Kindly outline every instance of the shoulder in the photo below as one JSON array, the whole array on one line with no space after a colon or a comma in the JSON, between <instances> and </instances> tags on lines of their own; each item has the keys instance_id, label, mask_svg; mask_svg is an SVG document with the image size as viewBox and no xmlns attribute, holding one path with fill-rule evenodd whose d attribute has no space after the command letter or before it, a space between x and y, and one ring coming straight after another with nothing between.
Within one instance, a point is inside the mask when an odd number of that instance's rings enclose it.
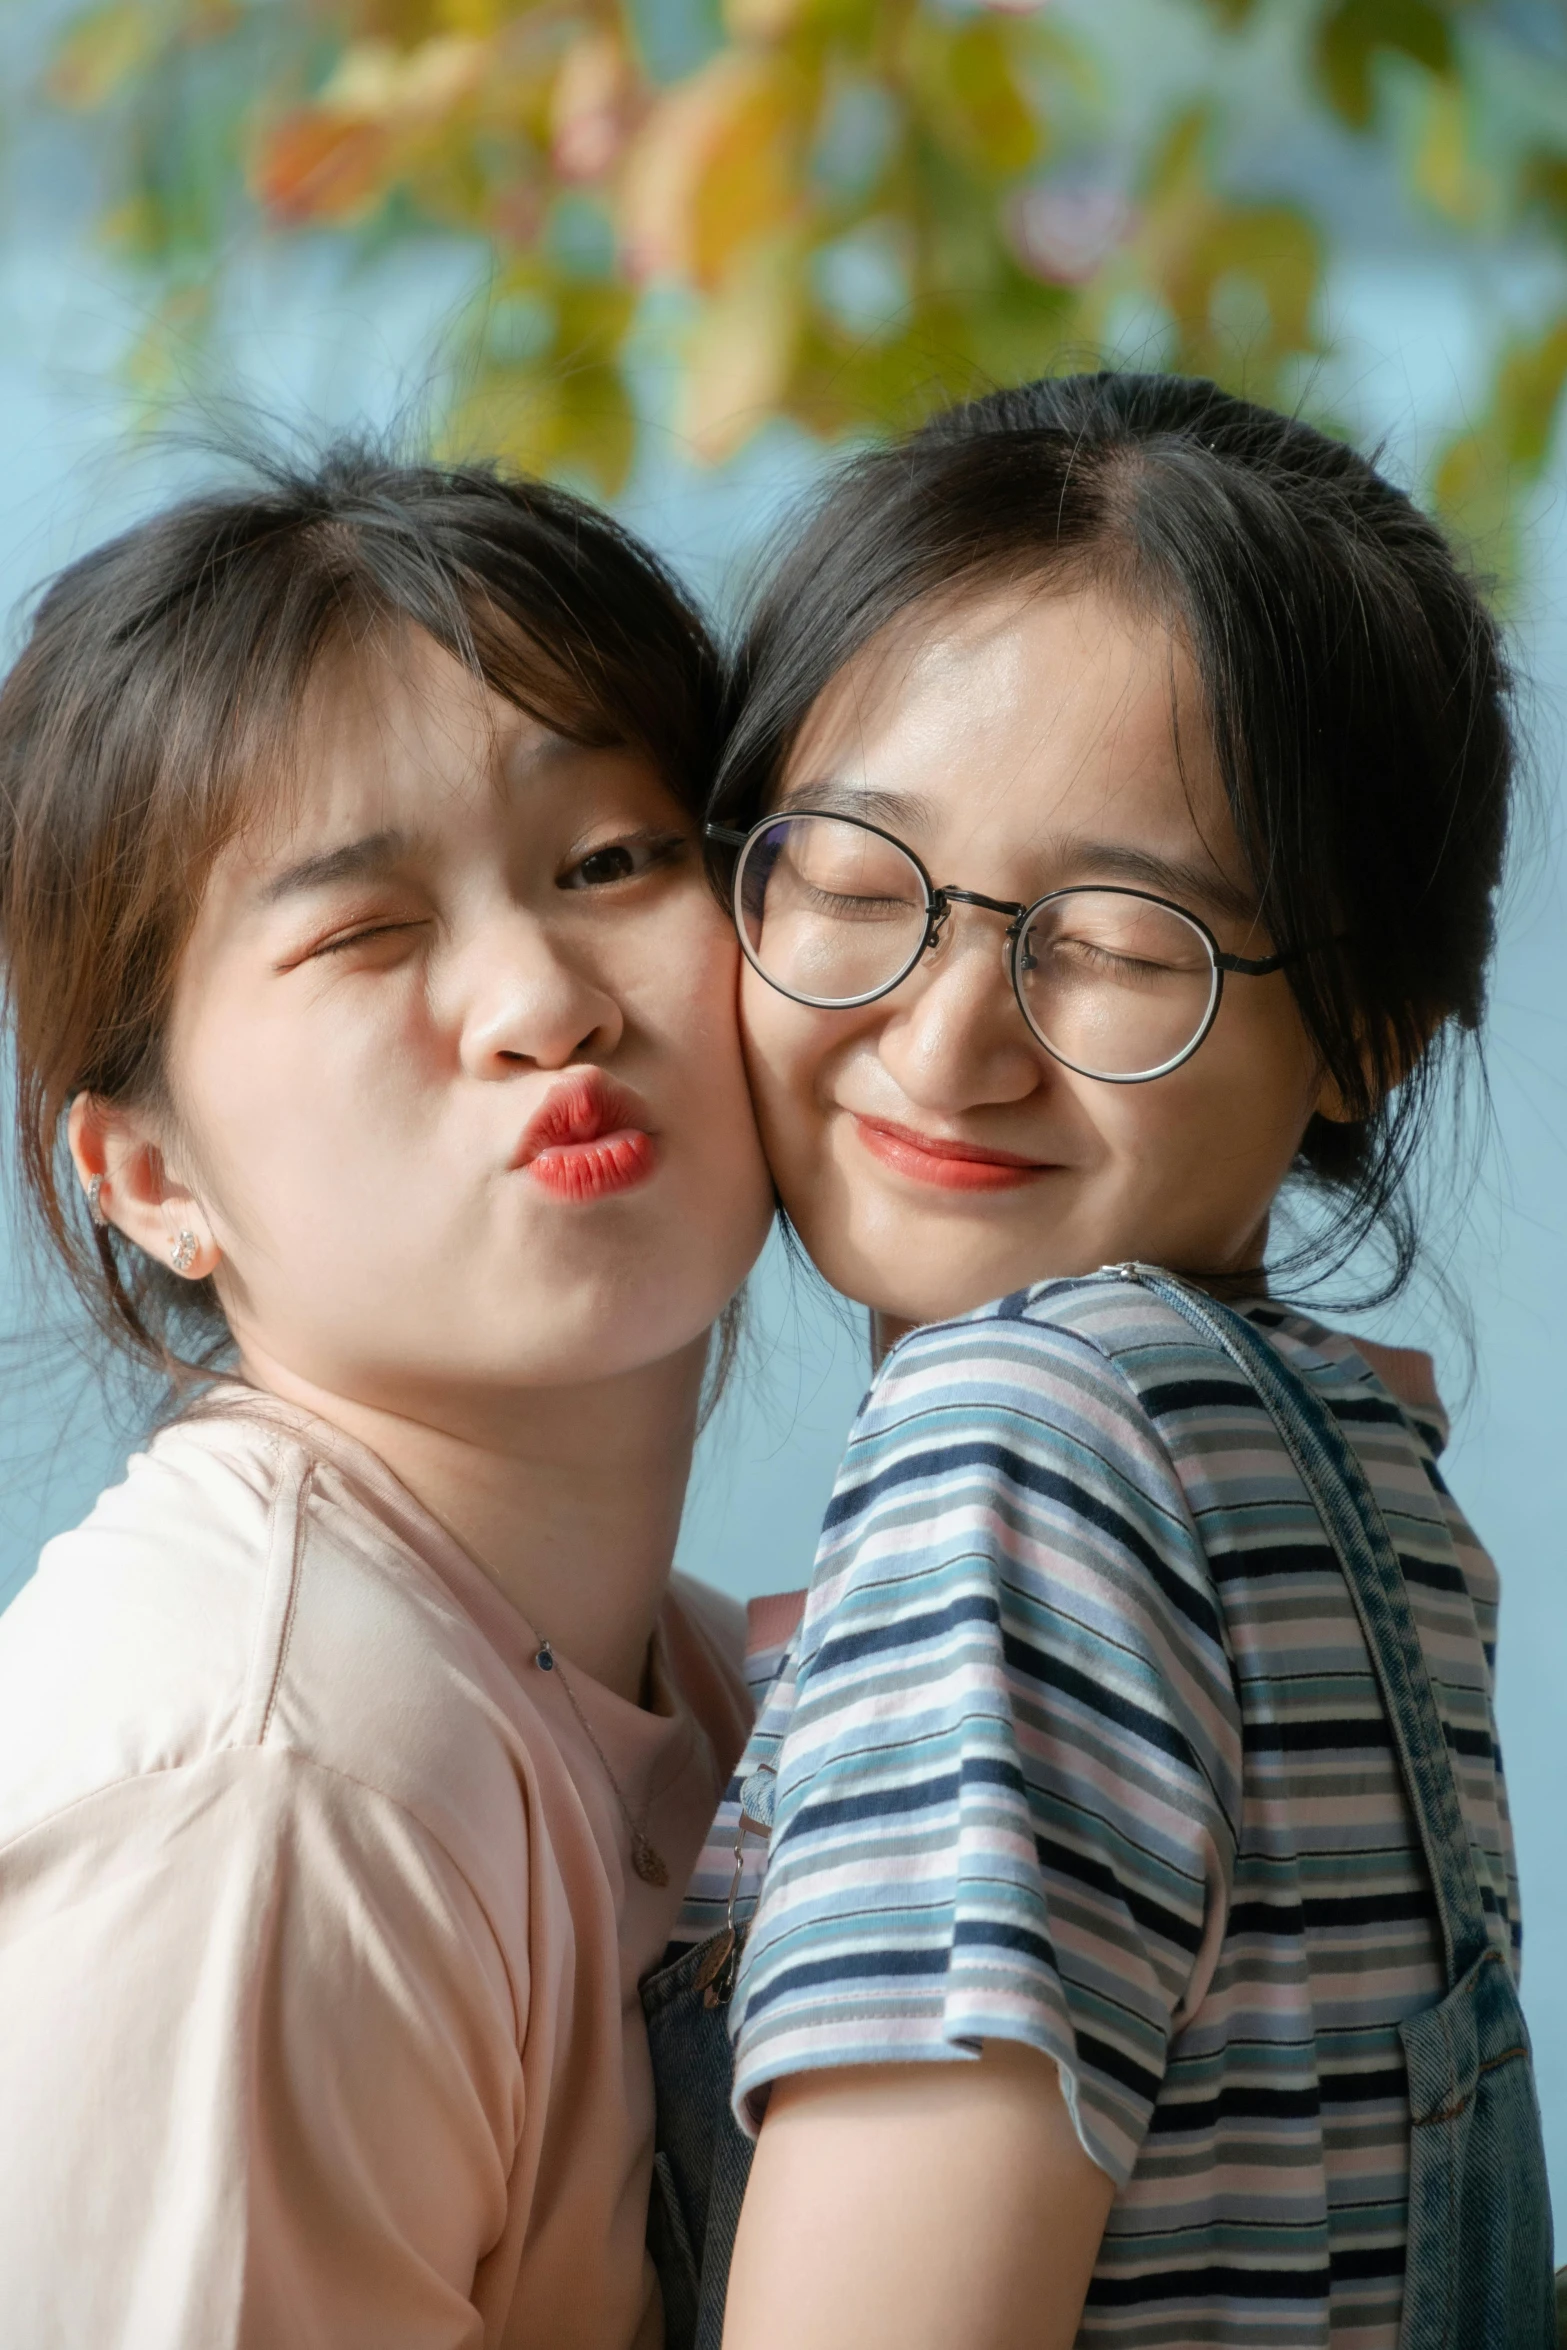
<instances>
[{"instance_id":1,"label":"shoulder","mask_svg":"<svg viewBox=\"0 0 1567 2350\"><path fill-rule=\"evenodd\" d=\"M828 1526L850 1517L874 1490L989 1477L1036 1485L1046 1464L1078 1463L1092 1479L1105 1475L1165 1494L1175 1481L1140 1391L1149 1346L1178 1344L1177 1317L1155 1299L1125 1296L1119 1283L1093 1280L1047 1282L908 1335L885 1360L855 1423Z\"/></svg>"},{"instance_id":2,"label":"shoulder","mask_svg":"<svg viewBox=\"0 0 1567 2350\"><path fill-rule=\"evenodd\" d=\"M1145 1638L1173 1650L1197 1641L1206 1671L1222 1668L1222 1631L1204 1550L1177 1470L1126 1360L1134 1351L1178 1344L1173 1315L1155 1300L1122 1299L1114 1282L1047 1283L910 1335L888 1356L857 1420L826 1521L802 1641L803 1668L814 1670L824 1646L837 1647L852 1618L875 1615L875 1629L927 1620L931 1636L968 1639L967 1620L977 1609L1015 1630L1013 1615L1074 1609L1105 1628L1140 1623Z\"/></svg>"},{"instance_id":3,"label":"shoulder","mask_svg":"<svg viewBox=\"0 0 1567 2350\"><path fill-rule=\"evenodd\" d=\"M0 1834L110 1782L193 1763L244 1738L256 1682L267 1678L266 1621L277 1587L278 1531L296 1510L303 1465L272 1429L232 1421L174 1423L129 1460L124 1480L104 1492L81 1523L44 1546L36 1573L0 1619Z\"/></svg>"},{"instance_id":4,"label":"shoulder","mask_svg":"<svg viewBox=\"0 0 1567 2350\"><path fill-rule=\"evenodd\" d=\"M1108 1274L1050 1280L1010 1294L947 1321L919 1327L893 1348L867 1398L868 1406L894 1390L912 1398L923 1384L955 1376L963 1393L1003 1395L1009 1384L1050 1392L1061 1390L1100 1394L1111 1409L1123 1414L1136 1412L1139 1386L1162 1354L1196 1344L1190 1325L1171 1306L1135 1282L1115 1279Z\"/></svg>"},{"instance_id":5,"label":"shoulder","mask_svg":"<svg viewBox=\"0 0 1567 2350\"><path fill-rule=\"evenodd\" d=\"M0 1842L110 1786L196 1769L223 1755L290 1753L350 1791L372 1792L416 1816L463 1860L465 1814L493 1821L496 1797L516 1790L499 1729L505 1672L478 1628L341 1466L321 1456L296 1430L261 1416L218 1412L178 1421L159 1433L79 1525L46 1546L36 1575L0 1620Z\"/></svg>"}]
</instances>

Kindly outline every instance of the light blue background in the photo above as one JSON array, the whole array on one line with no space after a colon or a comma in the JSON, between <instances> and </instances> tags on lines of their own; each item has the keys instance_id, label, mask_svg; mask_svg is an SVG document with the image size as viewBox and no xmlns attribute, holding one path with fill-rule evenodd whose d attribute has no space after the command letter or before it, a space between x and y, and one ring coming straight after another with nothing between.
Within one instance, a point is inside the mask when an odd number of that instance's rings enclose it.
<instances>
[{"instance_id":1,"label":"light blue background","mask_svg":"<svg viewBox=\"0 0 1567 2350\"><path fill-rule=\"evenodd\" d=\"M1526 1981L1558 2201L1567 2185L1567 1889L1563 1882L1563 1669L1567 1647L1567 1391L1562 1332L1567 1313L1567 810L1563 749L1567 702L1567 467L1560 467L1527 513L1530 587L1516 636L1536 777L1508 892L1489 1046L1495 1128L1438 1253L1476 1318L1479 1370L1470 1390L1451 1318L1429 1289L1367 1327L1433 1347L1458 1411L1449 1477L1501 1563L1505 1587L1499 1704L1526 1899ZM5 158L0 273L0 610L12 613L40 578L201 468L188 450L129 435L119 366L142 323L141 294L88 241L95 193L76 144L22 108ZM1392 467L1410 477L1433 440L1478 402L1481 331L1530 309L1531 264L1506 252L1461 265L1370 199L1354 152L1313 133L1281 147L1260 101L1255 135L1275 180L1292 172L1337 216L1343 250L1327 303L1335 351L1323 384L1366 444L1385 442ZM681 1541L682 1563L743 1593L803 1583L842 1438L867 1373L860 1320L771 1252L757 1279L749 1361L703 1444ZM414 417L439 400L431 365L474 281L472 260L434 244L382 268L354 269L329 245L238 256L220 337L230 371L260 411L296 425ZM0 1224L0 1605L31 1568L41 1538L76 1517L119 1461L136 1423L134 1398L106 1397L66 1306L32 1265L11 1226ZM816 462L806 443L774 430L721 475L700 475L657 433L623 510L718 600L730 595ZM20 93L54 6L13 4L0 31L0 73Z\"/></svg>"}]
</instances>

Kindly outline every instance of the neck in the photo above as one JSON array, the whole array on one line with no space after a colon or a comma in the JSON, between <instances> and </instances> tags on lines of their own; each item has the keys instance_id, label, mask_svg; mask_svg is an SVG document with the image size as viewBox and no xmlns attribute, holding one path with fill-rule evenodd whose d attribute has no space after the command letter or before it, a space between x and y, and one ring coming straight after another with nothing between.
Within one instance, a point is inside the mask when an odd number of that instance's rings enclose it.
<instances>
[{"instance_id":1,"label":"neck","mask_svg":"<svg viewBox=\"0 0 1567 2350\"><path fill-rule=\"evenodd\" d=\"M1270 1222L1266 1211L1244 1244L1232 1250L1229 1267L1212 1270L1172 1267L1185 1278L1224 1301L1257 1299L1269 1293L1265 1264ZM869 1318L869 1340L872 1372L878 1371L889 1350L918 1326L918 1321L872 1307ZM1061 1268L1053 1268L1049 1274L1042 1272L1034 1276L1039 1279L1059 1277ZM1135 1255L1136 1251L1122 1249L1121 1255Z\"/></svg>"},{"instance_id":2,"label":"neck","mask_svg":"<svg viewBox=\"0 0 1567 2350\"><path fill-rule=\"evenodd\" d=\"M870 1314L869 1340L872 1372L878 1371L888 1352L918 1324L913 1321L872 1308Z\"/></svg>"},{"instance_id":3,"label":"neck","mask_svg":"<svg viewBox=\"0 0 1567 2350\"><path fill-rule=\"evenodd\" d=\"M241 1372L252 1384L308 1410L365 1444L460 1543L516 1608L531 1635L549 1639L566 1660L635 1703L641 1698L651 1632L667 1587L690 1467L706 1353L706 1337L662 1362L580 1386L418 1396L394 1405L345 1396L321 1387L247 1342L241 1349Z\"/></svg>"}]
</instances>

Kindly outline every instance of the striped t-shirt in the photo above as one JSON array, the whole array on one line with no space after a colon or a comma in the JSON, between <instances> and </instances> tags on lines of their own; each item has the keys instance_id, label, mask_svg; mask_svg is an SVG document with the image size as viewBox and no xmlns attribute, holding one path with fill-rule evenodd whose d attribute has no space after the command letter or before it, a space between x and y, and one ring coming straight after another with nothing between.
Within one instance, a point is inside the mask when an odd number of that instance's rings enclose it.
<instances>
[{"instance_id":1,"label":"striped t-shirt","mask_svg":"<svg viewBox=\"0 0 1567 2350\"><path fill-rule=\"evenodd\" d=\"M740 1770L772 1795L771 1848L734 2007L737 2111L752 2123L768 2082L812 2067L966 2057L987 2037L1024 2041L1054 2058L1082 2145L1118 2188L1078 2339L1085 2343L1393 2350L1400 2318L1409 2122L1398 2022L1442 1994L1433 1904L1359 1623L1341 1571L1271 1421L1241 1375L1145 1289L1102 1280L1050 1283L907 1338L890 1356L859 1414L827 1517L805 1619ZM1326 1399L1361 1458L1396 1543L1455 1763L1493 1937L1517 1964L1518 1916L1509 1824L1491 1706L1497 1577L1439 1478L1440 1415L1408 1417L1347 1340L1266 1302L1246 1314Z\"/></svg>"}]
</instances>

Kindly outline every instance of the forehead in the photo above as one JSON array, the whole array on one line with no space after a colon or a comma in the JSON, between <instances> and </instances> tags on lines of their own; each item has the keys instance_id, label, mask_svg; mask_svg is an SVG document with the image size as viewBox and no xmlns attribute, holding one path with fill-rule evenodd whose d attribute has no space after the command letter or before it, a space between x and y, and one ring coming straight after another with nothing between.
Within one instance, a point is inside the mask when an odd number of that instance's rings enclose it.
<instances>
[{"instance_id":1,"label":"forehead","mask_svg":"<svg viewBox=\"0 0 1567 2350\"><path fill-rule=\"evenodd\" d=\"M1141 611L1097 585L1060 589L1031 584L913 606L834 679L812 708L787 764L785 790L826 781L907 795L943 830L959 813L968 822L1003 821L1013 837L1107 822L1185 830L1227 819L1195 672L1183 640L1155 613Z\"/></svg>"},{"instance_id":2,"label":"forehead","mask_svg":"<svg viewBox=\"0 0 1567 2350\"><path fill-rule=\"evenodd\" d=\"M560 739L489 688L423 632L409 626L379 644L330 647L316 665L301 707L275 799L256 814L235 845L243 860L256 866L321 839L376 823L439 822L443 806L488 793L509 761Z\"/></svg>"}]
</instances>

